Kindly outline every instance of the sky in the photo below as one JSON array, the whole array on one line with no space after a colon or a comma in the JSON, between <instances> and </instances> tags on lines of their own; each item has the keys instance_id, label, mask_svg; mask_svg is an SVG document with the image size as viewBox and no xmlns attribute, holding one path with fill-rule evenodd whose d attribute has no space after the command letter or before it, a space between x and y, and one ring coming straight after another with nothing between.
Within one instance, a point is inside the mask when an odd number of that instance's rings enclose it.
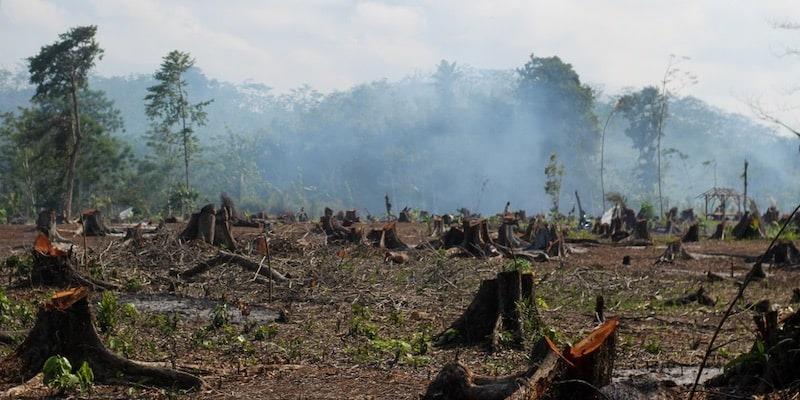
<instances>
[{"instance_id":1,"label":"sky","mask_svg":"<svg viewBox=\"0 0 800 400\"><path fill-rule=\"evenodd\" d=\"M777 29L776 23L800 22L800 7L792 0L752 1L530 0L486 1L458 0L402 1L290 0L269 1L137 0L0 0L0 68L22 67L24 60L72 26L98 24L98 40L106 53L95 71L104 76L153 73L166 53L175 48L192 53L199 67L211 78L238 83L248 81L263 83L281 92L306 84L324 91L346 89L358 83L385 78L395 80L414 73L431 71L442 58L478 68L509 69L520 67L532 53L541 56L557 55L572 64L583 80L613 95L624 89L660 82L672 54L680 57L677 68L696 76L698 83L674 83L674 92L697 96L722 109L752 115L748 102L758 101L792 123L800 123L792 108L800 105L800 95L793 92L800 82L797 72L800 57L786 56L786 48L800 48L800 30Z\"/></svg>"}]
</instances>

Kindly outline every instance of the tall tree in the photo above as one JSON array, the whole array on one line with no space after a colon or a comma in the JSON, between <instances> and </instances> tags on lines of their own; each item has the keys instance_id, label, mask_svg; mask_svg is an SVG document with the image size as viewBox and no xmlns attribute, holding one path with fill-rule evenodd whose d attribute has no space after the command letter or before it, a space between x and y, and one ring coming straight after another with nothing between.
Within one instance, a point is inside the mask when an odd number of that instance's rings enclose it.
<instances>
[{"instance_id":1,"label":"tall tree","mask_svg":"<svg viewBox=\"0 0 800 400\"><path fill-rule=\"evenodd\" d=\"M159 70L154 74L157 84L146 89L149 93L145 96L146 106L146 114L150 121L152 126L148 144L154 148L158 154L168 159L176 155L174 151L175 146L180 147L184 164L185 189L190 189L189 165L191 158L199 150L193 126L203 126L206 122L206 116L205 107L214 100L203 101L193 104L189 102L188 84L184 79L184 74L195 65L195 61L189 53L173 50L164 57ZM175 131L176 124L180 129Z\"/></svg>"},{"instance_id":2,"label":"tall tree","mask_svg":"<svg viewBox=\"0 0 800 400\"><path fill-rule=\"evenodd\" d=\"M632 141L635 149L639 152L638 161L638 168L636 175L642 191L648 193L658 178L658 142L660 134L662 114L666 112L662 94L658 88L649 85L637 92L630 93L620 98L619 107L628 123L625 133Z\"/></svg>"},{"instance_id":3,"label":"tall tree","mask_svg":"<svg viewBox=\"0 0 800 400\"><path fill-rule=\"evenodd\" d=\"M102 59L103 51L95 40L97 26L79 26L71 29L67 32L59 35L59 40L50 45L42 47L38 55L28 59L30 76L30 82L36 85L36 90L32 100L36 102L43 102L53 98L61 98L67 101L71 107L70 117L71 135L70 145L67 150L69 155L67 163L67 172L64 178L65 190L63 200L63 210L68 220L71 216L73 196L76 177L76 168L83 138L82 125L78 93L82 89L86 88L88 73L95 64L96 59Z\"/></svg>"}]
</instances>

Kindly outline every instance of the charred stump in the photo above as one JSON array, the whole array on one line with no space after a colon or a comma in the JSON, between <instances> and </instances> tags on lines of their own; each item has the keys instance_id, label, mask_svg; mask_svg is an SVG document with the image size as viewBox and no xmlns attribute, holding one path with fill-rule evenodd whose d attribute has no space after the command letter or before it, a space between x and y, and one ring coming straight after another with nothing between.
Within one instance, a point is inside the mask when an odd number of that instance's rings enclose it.
<instances>
[{"instance_id":1,"label":"charred stump","mask_svg":"<svg viewBox=\"0 0 800 400\"><path fill-rule=\"evenodd\" d=\"M320 217L320 226L326 235L328 240L332 242L341 242L360 243L363 239L363 230L356 226L344 227L339 219L335 218L332 210L326 207L323 216ZM342 213L342 218L344 218L344 213Z\"/></svg>"},{"instance_id":2,"label":"charred stump","mask_svg":"<svg viewBox=\"0 0 800 400\"><path fill-rule=\"evenodd\" d=\"M497 243L502 246L513 248L527 247L531 244L520 239L516 236L516 232L518 225L518 221L513 216L513 214L507 214L504 218L502 223L498 229L498 236Z\"/></svg>"},{"instance_id":3,"label":"charred stump","mask_svg":"<svg viewBox=\"0 0 800 400\"><path fill-rule=\"evenodd\" d=\"M764 238L763 228L761 224L761 221L759 216L748 211L743 216L734 227L731 233L734 238L738 240L755 239Z\"/></svg>"},{"instance_id":4,"label":"charred stump","mask_svg":"<svg viewBox=\"0 0 800 400\"><path fill-rule=\"evenodd\" d=\"M515 271L505 271L497 274L496 278L482 281L473 300L462 315L446 330L437 337L437 345L446 345L463 344L468 345L484 343L489 344L496 349L499 345L500 332L511 331L514 345L520 345L525 334L529 335L534 332L524 332L523 319L527 318L539 325L540 318L536 307L535 300L532 274ZM518 309L521 304L526 305L524 310Z\"/></svg>"},{"instance_id":5,"label":"charred stump","mask_svg":"<svg viewBox=\"0 0 800 400\"><path fill-rule=\"evenodd\" d=\"M689 226L686 232L681 238L681 242L685 243L694 242L699 242L699 223L694 223Z\"/></svg>"},{"instance_id":6,"label":"charred stump","mask_svg":"<svg viewBox=\"0 0 800 400\"><path fill-rule=\"evenodd\" d=\"M222 246L231 250L236 250L236 243L232 235L232 228L228 208L224 207L217 211L214 222L213 245Z\"/></svg>"},{"instance_id":7,"label":"charred stump","mask_svg":"<svg viewBox=\"0 0 800 400\"><path fill-rule=\"evenodd\" d=\"M788 240L779 240L764 256L762 261L771 263L777 267L783 267L794 266L800 264L800 252L793 242Z\"/></svg>"},{"instance_id":8,"label":"charred stump","mask_svg":"<svg viewBox=\"0 0 800 400\"><path fill-rule=\"evenodd\" d=\"M485 258L497 254L497 252L493 245L492 239L489 234L488 223L485 219L465 219L462 223L464 236L464 240L462 245L463 249L473 256L481 258Z\"/></svg>"},{"instance_id":9,"label":"charred stump","mask_svg":"<svg viewBox=\"0 0 800 400\"><path fill-rule=\"evenodd\" d=\"M25 382L40 373L46 360L51 356L60 355L67 358L73 366L80 366L85 360L93 370L95 382L109 384L123 384L155 386L165 388L187 390L200 388L203 384L199 378L190 374L176 370L143 365L115 355L106 348L98 336L92 323L87 299L88 291L81 287L62 292L58 292L48 301L39 307L35 324L22 344L11 354L0 362L0 377L5 382Z\"/></svg>"},{"instance_id":10,"label":"charred stump","mask_svg":"<svg viewBox=\"0 0 800 400\"><path fill-rule=\"evenodd\" d=\"M659 258L655 263L671 263L677 260L693 260L696 258L686 251L682 246L682 242L678 241L675 241L668 243L666 248L663 254Z\"/></svg>"},{"instance_id":11,"label":"charred stump","mask_svg":"<svg viewBox=\"0 0 800 400\"><path fill-rule=\"evenodd\" d=\"M637 219L633 232L633 238L634 240L651 242L652 238L649 229L649 224L647 219Z\"/></svg>"},{"instance_id":12,"label":"charred stump","mask_svg":"<svg viewBox=\"0 0 800 400\"><path fill-rule=\"evenodd\" d=\"M399 237L396 227L396 222L390 222L385 224L379 229L375 229L369 232L367 239L375 246L383 249L396 250L405 250L409 248Z\"/></svg>"},{"instance_id":13,"label":"charred stump","mask_svg":"<svg viewBox=\"0 0 800 400\"><path fill-rule=\"evenodd\" d=\"M47 236L51 241L66 241L60 235L57 229L56 218L56 212L52 209L44 210L40 212L37 218L36 225L37 231L41 232Z\"/></svg>"},{"instance_id":14,"label":"charred stump","mask_svg":"<svg viewBox=\"0 0 800 400\"><path fill-rule=\"evenodd\" d=\"M532 350L531 359L538 361L525 371L511 375L495 377L474 374L467 366L458 362L445 365L429 385L422 399L427 400L439 399L444 400L534 400L546 398L561 398L592 399L605 397L584 385L573 384L569 382L583 381L596 388L610 385L616 351L616 330L619 324L618 319L610 319L602 324L573 347L560 351L549 338L545 338Z\"/></svg>"},{"instance_id":15,"label":"charred stump","mask_svg":"<svg viewBox=\"0 0 800 400\"><path fill-rule=\"evenodd\" d=\"M412 217L410 208L406 207L399 213L398 220L398 222L402 222L407 223L413 222L413 218Z\"/></svg>"},{"instance_id":16,"label":"charred stump","mask_svg":"<svg viewBox=\"0 0 800 400\"><path fill-rule=\"evenodd\" d=\"M715 231L710 237L710 239L717 240L724 240L726 237L726 229L727 223L724 219L723 221L722 221L716 226Z\"/></svg>"},{"instance_id":17,"label":"charred stump","mask_svg":"<svg viewBox=\"0 0 800 400\"><path fill-rule=\"evenodd\" d=\"M41 285L59 287L65 288L76 285L87 286L97 290L115 289L119 289L119 286L112 283L102 281L89 277L85 277L76 270L74 266L76 262L72 256L71 251L67 252L56 248L48 238L42 233L38 233L32 252L33 262L33 266L30 277L30 283L34 285Z\"/></svg>"},{"instance_id":18,"label":"charred stump","mask_svg":"<svg viewBox=\"0 0 800 400\"><path fill-rule=\"evenodd\" d=\"M83 227L83 231L86 236L104 236L112 232L105 224L102 217L102 213L99 209L85 210L81 216Z\"/></svg>"}]
</instances>

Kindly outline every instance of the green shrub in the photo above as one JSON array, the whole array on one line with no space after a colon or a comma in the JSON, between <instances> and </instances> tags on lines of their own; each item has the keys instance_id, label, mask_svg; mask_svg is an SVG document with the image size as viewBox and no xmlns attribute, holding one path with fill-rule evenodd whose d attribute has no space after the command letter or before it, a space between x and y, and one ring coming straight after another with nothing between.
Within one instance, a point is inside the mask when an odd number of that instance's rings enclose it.
<instances>
[{"instance_id":1,"label":"green shrub","mask_svg":"<svg viewBox=\"0 0 800 400\"><path fill-rule=\"evenodd\" d=\"M78 389L83 393L90 391L92 387L94 379L93 371L85 360L79 369L73 374L71 365L68 359L59 355L55 355L47 359L42 370L44 384L52 389L62 392L72 392Z\"/></svg>"}]
</instances>

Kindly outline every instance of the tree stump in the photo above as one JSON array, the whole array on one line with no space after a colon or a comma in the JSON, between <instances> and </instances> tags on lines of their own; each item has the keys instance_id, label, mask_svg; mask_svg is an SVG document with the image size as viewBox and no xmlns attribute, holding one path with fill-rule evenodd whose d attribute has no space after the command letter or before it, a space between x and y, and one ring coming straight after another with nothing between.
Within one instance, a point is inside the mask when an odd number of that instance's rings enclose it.
<instances>
[{"instance_id":1,"label":"tree stump","mask_svg":"<svg viewBox=\"0 0 800 400\"><path fill-rule=\"evenodd\" d=\"M98 209L94 209L90 210L85 210L82 214L82 221L84 234L87 236L104 236L111 232L104 223L102 216L102 212Z\"/></svg>"},{"instance_id":2,"label":"tree stump","mask_svg":"<svg viewBox=\"0 0 800 400\"><path fill-rule=\"evenodd\" d=\"M413 218L412 217L410 208L406 207L399 213L398 220L398 222L402 222L407 223L413 222Z\"/></svg>"},{"instance_id":3,"label":"tree stump","mask_svg":"<svg viewBox=\"0 0 800 400\"><path fill-rule=\"evenodd\" d=\"M213 225L214 226L213 241L213 245L222 246L231 250L236 250L236 243L232 235L232 230L228 208L224 207L217 211Z\"/></svg>"},{"instance_id":4,"label":"tree stump","mask_svg":"<svg viewBox=\"0 0 800 400\"><path fill-rule=\"evenodd\" d=\"M497 254L488 230L488 222L484 219L464 219L462 223L464 238L462 247L466 252L475 257L484 258Z\"/></svg>"},{"instance_id":5,"label":"tree stump","mask_svg":"<svg viewBox=\"0 0 800 400\"><path fill-rule=\"evenodd\" d=\"M618 319L609 319L574 346L560 352L550 339L545 337L532 351L531 358L537 362L523 372L505 376L493 377L474 374L467 366L458 362L445 365L429 385L422 399L429 400L439 399L444 400L534 400L546 398L560 398L591 399L598 398L598 393L588 389L586 385L571 384L570 381L581 380L598 388L608 385L611 381L615 356L616 331L619 325ZM556 382L568 382L557 385Z\"/></svg>"},{"instance_id":6,"label":"tree stump","mask_svg":"<svg viewBox=\"0 0 800 400\"><path fill-rule=\"evenodd\" d=\"M715 231L710 237L709 239L716 240L724 240L726 237L726 231L727 221L723 220L716 226Z\"/></svg>"},{"instance_id":7,"label":"tree stump","mask_svg":"<svg viewBox=\"0 0 800 400\"><path fill-rule=\"evenodd\" d=\"M759 216L748 211L743 216L734 227L731 233L734 238L738 240L753 239L757 239L764 238L763 228L761 224L761 221Z\"/></svg>"},{"instance_id":8,"label":"tree stump","mask_svg":"<svg viewBox=\"0 0 800 400\"><path fill-rule=\"evenodd\" d=\"M778 267L794 266L800 264L800 252L793 242L788 240L779 240L770 250L769 252L764 255L762 262L769 262Z\"/></svg>"},{"instance_id":9,"label":"tree stump","mask_svg":"<svg viewBox=\"0 0 800 400\"><path fill-rule=\"evenodd\" d=\"M56 215L55 210L51 209L47 209L40 212L37 218L36 225L38 231L43 233L52 241L66 241L60 235L57 229L56 219Z\"/></svg>"},{"instance_id":10,"label":"tree stump","mask_svg":"<svg viewBox=\"0 0 800 400\"><path fill-rule=\"evenodd\" d=\"M33 266L30 277L30 283L36 285L40 285L60 287L67 287L75 285L79 285L88 286L98 290L113 289L118 289L119 286L108 282L104 282L90 277L85 277L78 272L74 267L75 262L70 252L66 252L59 249L54 246L47 236L40 232L37 236L32 252L33 262Z\"/></svg>"},{"instance_id":11,"label":"tree stump","mask_svg":"<svg viewBox=\"0 0 800 400\"><path fill-rule=\"evenodd\" d=\"M498 229L498 235L497 244L510 248L530 247L530 244L520 239L516 236L516 230L519 222L513 218L513 214L508 214L503 220L503 222Z\"/></svg>"},{"instance_id":12,"label":"tree stump","mask_svg":"<svg viewBox=\"0 0 800 400\"><path fill-rule=\"evenodd\" d=\"M682 246L680 241L674 241L669 243L668 243L666 248L663 254L659 258L655 263L671 263L677 260L693 260L696 258L686 251Z\"/></svg>"},{"instance_id":13,"label":"tree stump","mask_svg":"<svg viewBox=\"0 0 800 400\"><path fill-rule=\"evenodd\" d=\"M650 234L649 227L649 221L645 219L637 219L633 232L633 236L634 240L645 241L652 241L652 238Z\"/></svg>"},{"instance_id":14,"label":"tree stump","mask_svg":"<svg viewBox=\"0 0 800 400\"><path fill-rule=\"evenodd\" d=\"M497 274L496 278L482 281L473 300L462 315L446 330L437 337L438 345L489 343L493 349L498 347L500 335L503 331L512 332L513 344L520 345L525 334L530 334L534 332L524 332L524 323L523 319L527 318L536 325L540 324L540 319L536 308L532 274L515 271L505 271ZM525 304L526 309L522 311L518 308L520 304Z\"/></svg>"},{"instance_id":15,"label":"tree stump","mask_svg":"<svg viewBox=\"0 0 800 400\"><path fill-rule=\"evenodd\" d=\"M681 242L685 243L692 242L699 242L699 223L694 223L689 226L686 232L681 238Z\"/></svg>"},{"instance_id":16,"label":"tree stump","mask_svg":"<svg viewBox=\"0 0 800 400\"><path fill-rule=\"evenodd\" d=\"M431 236L439 236L443 234L444 232L444 225L442 217L434 215L431 220L432 220L432 225Z\"/></svg>"},{"instance_id":17,"label":"tree stump","mask_svg":"<svg viewBox=\"0 0 800 400\"><path fill-rule=\"evenodd\" d=\"M400 239L397 233L396 226L396 222L390 222L383 225L381 229L377 229L370 231L367 237L372 243L375 246L383 249L398 250L407 250L409 247L404 243Z\"/></svg>"},{"instance_id":18,"label":"tree stump","mask_svg":"<svg viewBox=\"0 0 800 400\"><path fill-rule=\"evenodd\" d=\"M95 382L107 384L123 384L155 386L165 388L187 390L200 388L203 384L199 378L190 374L176 370L142 365L115 355L105 347L96 332L91 320L89 305L87 300L88 292L84 287L78 288L56 293L51 299L39 307L35 324L22 344L11 354L0 362L0 377L5 382L25 382L41 372L45 362L50 356L59 355L67 358L72 366L80 366L85 360L93 370Z\"/></svg>"}]
</instances>

